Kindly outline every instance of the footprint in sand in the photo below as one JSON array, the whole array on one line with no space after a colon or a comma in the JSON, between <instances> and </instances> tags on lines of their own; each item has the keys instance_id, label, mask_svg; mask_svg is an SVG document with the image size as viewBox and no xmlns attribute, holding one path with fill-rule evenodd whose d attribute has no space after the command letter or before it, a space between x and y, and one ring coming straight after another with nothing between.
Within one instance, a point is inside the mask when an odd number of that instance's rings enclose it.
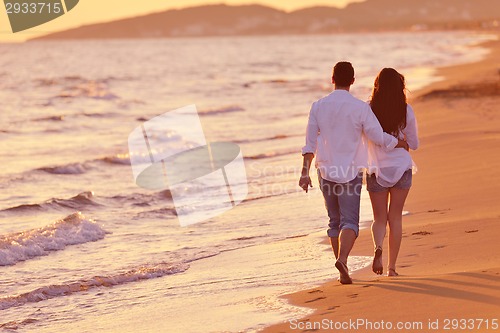
<instances>
[{"instance_id":1,"label":"footprint in sand","mask_svg":"<svg viewBox=\"0 0 500 333\"><path fill-rule=\"evenodd\" d=\"M449 211L452 209L434 209L426 211L429 213L434 213L445 214L447 210L448 211Z\"/></svg>"},{"instance_id":2,"label":"footprint in sand","mask_svg":"<svg viewBox=\"0 0 500 333\"><path fill-rule=\"evenodd\" d=\"M319 293L323 293L323 291L318 289L314 290L307 292L310 294Z\"/></svg>"},{"instance_id":3,"label":"footprint in sand","mask_svg":"<svg viewBox=\"0 0 500 333\"><path fill-rule=\"evenodd\" d=\"M420 232L416 232L412 233L412 236L417 235L425 236L430 235L432 235L432 232L424 231L418 231Z\"/></svg>"},{"instance_id":4,"label":"footprint in sand","mask_svg":"<svg viewBox=\"0 0 500 333\"><path fill-rule=\"evenodd\" d=\"M319 315L325 315L330 314L335 312L333 311L327 311L329 312L324 312Z\"/></svg>"},{"instance_id":5,"label":"footprint in sand","mask_svg":"<svg viewBox=\"0 0 500 333\"><path fill-rule=\"evenodd\" d=\"M319 300L326 299L326 297L319 297L314 299L306 301L304 302L306 303L311 303Z\"/></svg>"}]
</instances>

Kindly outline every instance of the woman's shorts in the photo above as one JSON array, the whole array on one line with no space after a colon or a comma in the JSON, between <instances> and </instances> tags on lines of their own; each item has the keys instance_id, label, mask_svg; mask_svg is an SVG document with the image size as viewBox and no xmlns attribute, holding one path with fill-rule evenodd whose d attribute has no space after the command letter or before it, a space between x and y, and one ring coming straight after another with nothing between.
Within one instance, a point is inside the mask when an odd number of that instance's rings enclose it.
<instances>
[{"instance_id":1,"label":"woman's shorts","mask_svg":"<svg viewBox=\"0 0 500 333\"><path fill-rule=\"evenodd\" d=\"M384 187L377 183L375 174L367 175L366 178L367 187L367 191L372 192L383 192L387 191L391 188L395 188L407 190L411 188L412 184L412 170L406 170L400 179L394 186L390 187Z\"/></svg>"}]
</instances>

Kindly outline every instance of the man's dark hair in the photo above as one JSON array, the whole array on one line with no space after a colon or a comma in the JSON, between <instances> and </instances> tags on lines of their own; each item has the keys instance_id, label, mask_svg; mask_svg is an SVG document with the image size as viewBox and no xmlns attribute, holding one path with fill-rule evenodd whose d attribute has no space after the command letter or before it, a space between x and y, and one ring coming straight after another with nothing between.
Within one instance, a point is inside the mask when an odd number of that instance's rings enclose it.
<instances>
[{"instance_id":1,"label":"man's dark hair","mask_svg":"<svg viewBox=\"0 0 500 333\"><path fill-rule=\"evenodd\" d=\"M351 63L349 62L339 62L334 66L333 73L333 78L337 86L346 87L350 86L352 84L354 77L354 69Z\"/></svg>"}]
</instances>

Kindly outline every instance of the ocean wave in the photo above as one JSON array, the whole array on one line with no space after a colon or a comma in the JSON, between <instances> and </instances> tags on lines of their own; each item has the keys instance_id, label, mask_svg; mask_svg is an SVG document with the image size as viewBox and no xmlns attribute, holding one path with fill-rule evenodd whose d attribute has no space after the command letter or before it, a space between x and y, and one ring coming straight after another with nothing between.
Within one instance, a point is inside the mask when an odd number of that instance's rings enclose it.
<instances>
[{"instance_id":1,"label":"ocean wave","mask_svg":"<svg viewBox=\"0 0 500 333\"><path fill-rule=\"evenodd\" d=\"M262 138L252 139L245 139L232 141L235 143L240 144L247 143L262 142L267 141L280 140L295 137L301 137L304 135L302 134L280 134L272 136Z\"/></svg>"},{"instance_id":2,"label":"ocean wave","mask_svg":"<svg viewBox=\"0 0 500 333\"><path fill-rule=\"evenodd\" d=\"M101 100L117 100L121 98L110 91L109 84L111 80L116 80L116 78L112 77L96 79L88 79L77 75L75 76L68 76L57 78L43 78L35 79L34 83L36 87L59 87L61 91L54 96L57 99L63 99L86 98ZM49 101L49 105L53 102Z\"/></svg>"},{"instance_id":3,"label":"ocean wave","mask_svg":"<svg viewBox=\"0 0 500 333\"><path fill-rule=\"evenodd\" d=\"M280 78L275 78L277 79L270 79L262 81L265 83L280 84L286 84L292 81L289 80Z\"/></svg>"},{"instance_id":4,"label":"ocean wave","mask_svg":"<svg viewBox=\"0 0 500 333\"><path fill-rule=\"evenodd\" d=\"M34 80L35 85L41 87L48 87L56 85L58 82L58 80L54 79L44 78L40 78Z\"/></svg>"},{"instance_id":5,"label":"ocean wave","mask_svg":"<svg viewBox=\"0 0 500 333\"><path fill-rule=\"evenodd\" d=\"M82 116L92 118L104 118L111 117L119 115L119 113L113 112L93 112L95 113L89 112L88 112L81 113Z\"/></svg>"},{"instance_id":6,"label":"ocean wave","mask_svg":"<svg viewBox=\"0 0 500 333\"><path fill-rule=\"evenodd\" d=\"M34 80L34 83L38 86L53 86L63 84L69 82L73 83L76 82L82 82L86 81L86 79L80 76L76 75L72 76L66 76L58 78L38 78Z\"/></svg>"},{"instance_id":7,"label":"ocean wave","mask_svg":"<svg viewBox=\"0 0 500 333\"><path fill-rule=\"evenodd\" d=\"M109 156L104 157L99 159L101 161L106 162L104 163L123 165L131 165L130 158L129 154L125 153L126 154L117 154Z\"/></svg>"},{"instance_id":8,"label":"ocean wave","mask_svg":"<svg viewBox=\"0 0 500 333\"><path fill-rule=\"evenodd\" d=\"M52 206L56 205L59 207L74 209L80 209L84 207L93 206L98 206L99 204L94 201L94 193L91 191L86 191L81 193L69 199L60 199L56 198L50 200L47 204Z\"/></svg>"},{"instance_id":9,"label":"ocean wave","mask_svg":"<svg viewBox=\"0 0 500 333\"><path fill-rule=\"evenodd\" d=\"M332 90L332 85L328 83L320 83L316 80L306 79L295 79L293 80L278 78L274 79L269 79L261 81L261 83L266 84L270 84L274 85L288 88L292 92L328 92Z\"/></svg>"},{"instance_id":10,"label":"ocean wave","mask_svg":"<svg viewBox=\"0 0 500 333\"><path fill-rule=\"evenodd\" d=\"M183 272L189 268L189 264L185 263L179 263L175 264L169 263L160 263L158 264L146 265L121 273L103 276L95 276L89 279L84 279L74 282L70 282L58 285L53 285L41 287L26 293L14 296L0 297L0 310L4 310L12 307L19 306L29 303L34 303L62 296L66 296L72 294L82 292L101 287L111 287L137 281L152 279Z\"/></svg>"},{"instance_id":11,"label":"ocean wave","mask_svg":"<svg viewBox=\"0 0 500 333\"><path fill-rule=\"evenodd\" d=\"M51 174L55 174L62 175L62 174L69 175L82 174L89 170L90 168L88 164L84 162L85 163L73 163L65 165L38 168L37 170L46 172Z\"/></svg>"},{"instance_id":12,"label":"ocean wave","mask_svg":"<svg viewBox=\"0 0 500 333\"><path fill-rule=\"evenodd\" d=\"M100 82L94 81L89 81L84 83L69 87L65 89L56 96L58 98L62 98L66 99L73 98L88 98L102 100L114 100L120 97L110 91L106 84Z\"/></svg>"},{"instance_id":13,"label":"ocean wave","mask_svg":"<svg viewBox=\"0 0 500 333\"><path fill-rule=\"evenodd\" d=\"M213 115L229 113L245 111L243 107L235 105L230 105L232 106L227 106L219 108L206 110L200 110L199 114L202 115Z\"/></svg>"},{"instance_id":14,"label":"ocean wave","mask_svg":"<svg viewBox=\"0 0 500 333\"><path fill-rule=\"evenodd\" d=\"M269 236L268 234L264 234L266 235L249 236L244 236L236 238L231 239L228 241L245 241L257 239L262 238Z\"/></svg>"},{"instance_id":15,"label":"ocean wave","mask_svg":"<svg viewBox=\"0 0 500 333\"><path fill-rule=\"evenodd\" d=\"M32 204L24 204L0 210L0 212L27 212L44 210L51 209L57 209L61 208L75 210L79 210L85 207L94 206L100 205L94 201L94 193L90 191L86 191L80 193L77 195L68 199L53 198L42 203Z\"/></svg>"},{"instance_id":16,"label":"ocean wave","mask_svg":"<svg viewBox=\"0 0 500 333\"><path fill-rule=\"evenodd\" d=\"M53 116L49 116L32 119L32 121L38 122L51 121L63 121L65 117L64 115L55 115Z\"/></svg>"},{"instance_id":17,"label":"ocean wave","mask_svg":"<svg viewBox=\"0 0 500 333\"><path fill-rule=\"evenodd\" d=\"M251 62L249 65L249 67L271 67L282 66L281 62L277 61L259 61L255 62Z\"/></svg>"},{"instance_id":18,"label":"ocean wave","mask_svg":"<svg viewBox=\"0 0 500 333\"><path fill-rule=\"evenodd\" d=\"M39 203L35 203L23 204L16 206L1 209L0 213L7 213L23 214L36 213L42 211L46 212L49 211L64 212L86 210L96 207L108 206L119 207L129 206L140 207L152 207L158 204L164 204L172 201L172 195L169 189L152 193L132 193L124 195L107 196L100 196L98 201L93 192L89 191L82 192L77 195L67 199L55 198ZM168 208L155 209L141 213L150 216L157 216L160 214L175 215L175 208L172 207Z\"/></svg>"},{"instance_id":19,"label":"ocean wave","mask_svg":"<svg viewBox=\"0 0 500 333\"><path fill-rule=\"evenodd\" d=\"M96 162L103 162L108 164L119 165L131 165L129 153L125 153L123 154L119 153L117 154L111 155L91 160L60 165L41 167L34 170L37 171L42 171L50 174L61 175L76 175L83 174L90 170L94 167ZM149 156L145 156L148 158L149 162Z\"/></svg>"},{"instance_id":20,"label":"ocean wave","mask_svg":"<svg viewBox=\"0 0 500 333\"><path fill-rule=\"evenodd\" d=\"M153 206L158 203L164 204L164 203L172 201L172 193L168 190L164 190L159 192L151 193L133 193L125 195L117 195L110 197L105 198L110 204L115 205L122 207L126 205L129 205L137 207L149 207ZM155 210L143 213L145 214L152 213L150 214L163 213L173 214L175 213L168 210L176 210L172 208L164 208L169 211L163 211L159 212Z\"/></svg>"},{"instance_id":21,"label":"ocean wave","mask_svg":"<svg viewBox=\"0 0 500 333\"><path fill-rule=\"evenodd\" d=\"M299 193L303 191L301 190L296 190L294 191L285 191L277 193L266 194L254 197L249 197L244 200L243 203L259 200L271 198L288 195L294 193Z\"/></svg>"},{"instance_id":22,"label":"ocean wave","mask_svg":"<svg viewBox=\"0 0 500 333\"><path fill-rule=\"evenodd\" d=\"M9 212L28 211L39 210L43 210L43 208L42 204L23 204L21 205L12 207L1 210L0 211L3 212Z\"/></svg>"},{"instance_id":23,"label":"ocean wave","mask_svg":"<svg viewBox=\"0 0 500 333\"><path fill-rule=\"evenodd\" d=\"M165 207L167 208L162 208L148 211L144 211L137 214L136 217L137 219L152 218L156 218L161 219L166 217L167 216L177 216L177 212L175 208L176 207Z\"/></svg>"},{"instance_id":24,"label":"ocean wave","mask_svg":"<svg viewBox=\"0 0 500 333\"><path fill-rule=\"evenodd\" d=\"M41 228L0 236L0 266L4 266L13 265L21 261L28 260L35 257L47 255L52 251L63 250L66 246L86 243L96 241L104 238L107 232L102 227L92 220L85 217L82 213L78 212L70 215L61 220Z\"/></svg>"},{"instance_id":25,"label":"ocean wave","mask_svg":"<svg viewBox=\"0 0 500 333\"><path fill-rule=\"evenodd\" d=\"M34 79L35 85L40 86L52 86L70 84L90 82L88 81L94 81L102 83L108 83L114 81L125 81L134 80L134 78L130 76L120 77L110 76L93 80L91 80L82 76L76 75L71 75L67 76L52 78L38 78Z\"/></svg>"},{"instance_id":26,"label":"ocean wave","mask_svg":"<svg viewBox=\"0 0 500 333\"><path fill-rule=\"evenodd\" d=\"M67 99L74 98L87 98L103 100L112 100L119 99L119 96L113 93L109 89L109 82L117 79L113 77L94 79L89 79L76 75L78 76L67 76L59 78L43 78L34 80L36 86L41 87L51 87L60 86L62 90L54 97L59 98Z\"/></svg>"},{"instance_id":27,"label":"ocean wave","mask_svg":"<svg viewBox=\"0 0 500 333\"><path fill-rule=\"evenodd\" d=\"M128 203L141 206L149 206L153 203L154 195L155 194L135 193L130 193L132 194L122 195L116 195L108 198L111 200L115 201L120 204L126 204Z\"/></svg>"},{"instance_id":28,"label":"ocean wave","mask_svg":"<svg viewBox=\"0 0 500 333\"><path fill-rule=\"evenodd\" d=\"M262 159L271 158L288 155L294 154L298 153L296 149L292 150L282 151L275 151L269 152L253 155L248 156L244 156L245 159L257 160Z\"/></svg>"}]
</instances>

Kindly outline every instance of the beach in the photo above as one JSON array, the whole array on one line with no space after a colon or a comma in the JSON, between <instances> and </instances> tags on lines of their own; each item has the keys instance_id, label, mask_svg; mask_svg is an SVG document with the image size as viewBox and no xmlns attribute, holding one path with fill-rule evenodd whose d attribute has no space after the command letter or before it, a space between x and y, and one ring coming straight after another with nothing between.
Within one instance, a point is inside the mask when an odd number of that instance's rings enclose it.
<instances>
[{"instance_id":1,"label":"beach","mask_svg":"<svg viewBox=\"0 0 500 333\"><path fill-rule=\"evenodd\" d=\"M437 31L295 36L264 36L129 40L43 41L0 45L0 97L3 101L0 117L0 159L3 163L0 181L0 332L148 332L196 333L294 331L288 323L276 326L272 324L306 318L311 322L324 319L341 320L355 319L428 321L455 315L492 320L495 312L498 258L498 239L495 170L498 165L498 118L494 110L498 103L497 70L498 42L483 43L493 39L493 33L478 34L470 31ZM421 148L412 155L419 169L405 209L403 240L398 280L375 276L369 269L373 249L370 238L371 205L365 188L361 195L361 234L349 262L355 285L340 287L332 253L325 239L326 213L316 176L311 172L314 187L306 195L298 186L306 121L312 103L332 91L331 70L336 60L348 59L355 65L357 80L351 91L357 98L368 100L376 73L389 65L405 74L420 128ZM180 227L177 205L169 188L151 190L139 187L133 176L128 143L129 133L154 117L195 103L207 142L230 142L242 148L249 191L244 201L225 213L187 227ZM192 149L193 141L171 128L158 134L156 138L173 151ZM451 64L464 66L434 70Z\"/></svg>"},{"instance_id":2,"label":"beach","mask_svg":"<svg viewBox=\"0 0 500 333\"><path fill-rule=\"evenodd\" d=\"M315 309L312 315L265 328L262 332L382 332L392 330L414 332L432 332L454 330L473 332L489 332L498 330L498 316L500 312L500 262L499 249L500 227L499 184L496 174L500 166L500 115L497 110L500 103L500 41L492 41L482 45L490 49L490 54L477 63L440 68L437 74L444 79L412 93L410 101L417 114L421 147L411 154L418 167L405 209L411 213L403 218L403 239L398 261L399 277L376 276L369 266L353 274L354 285L342 285L334 279L318 287L285 296L292 304ZM374 252L369 228L361 231L351 255L369 255ZM384 246L384 264L386 265L387 237ZM325 239L325 251L331 251Z\"/></svg>"}]
</instances>

